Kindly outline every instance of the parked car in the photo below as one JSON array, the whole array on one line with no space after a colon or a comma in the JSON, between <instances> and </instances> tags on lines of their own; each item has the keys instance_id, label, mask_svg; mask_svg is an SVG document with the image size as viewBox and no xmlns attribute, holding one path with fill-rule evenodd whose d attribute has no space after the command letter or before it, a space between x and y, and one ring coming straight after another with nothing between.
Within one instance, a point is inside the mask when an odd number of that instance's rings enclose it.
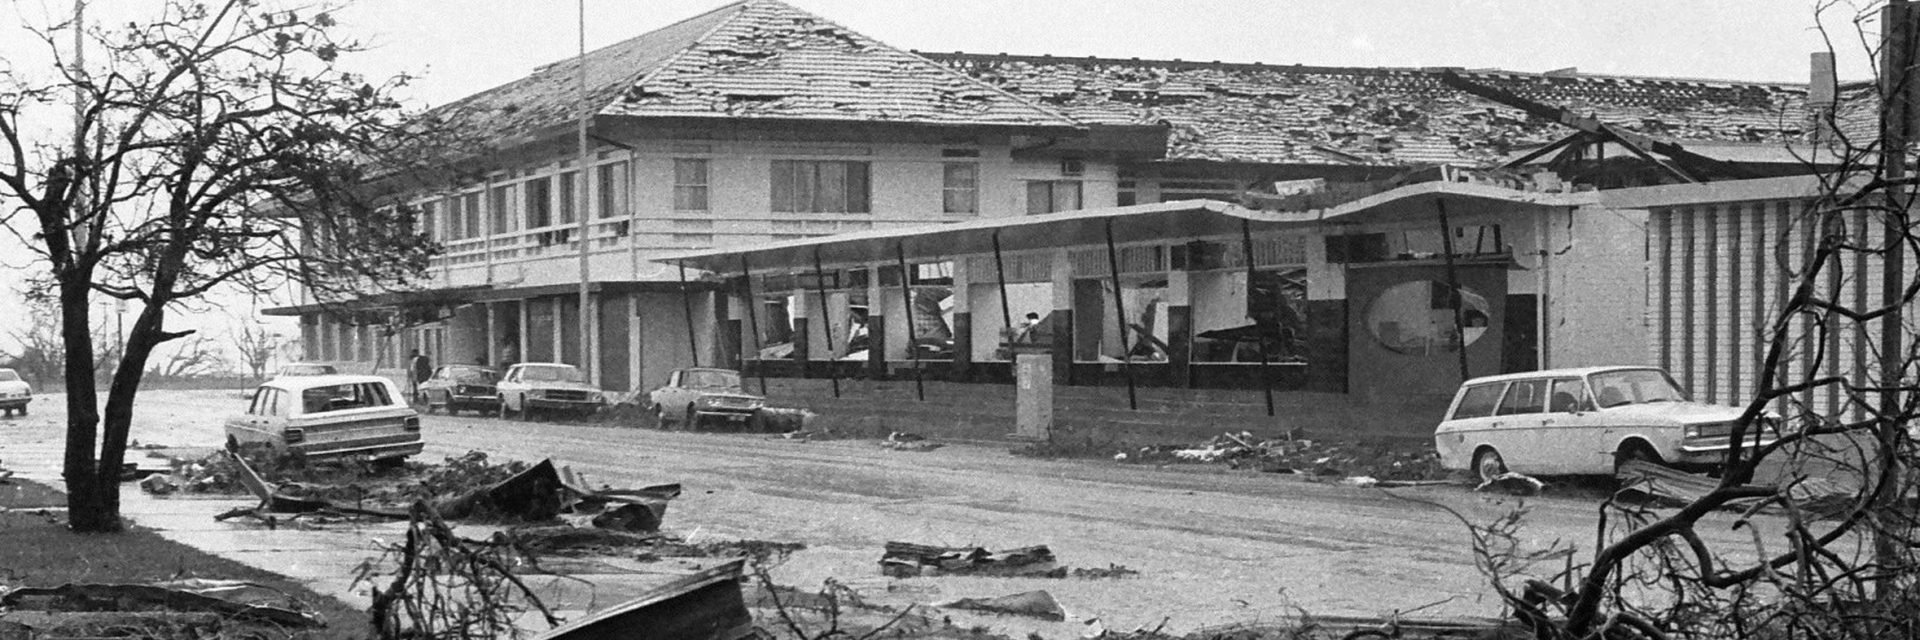
<instances>
[{"instance_id":1,"label":"parked car","mask_svg":"<svg viewBox=\"0 0 1920 640\"><path fill-rule=\"evenodd\" d=\"M513 415L526 420L533 412L543 410L590 416L604 405L604 397L600 390L588 382L584 373L573 365L557 363L523 363L512 365L496 385L499 415L503 418Z\"/></svg>"},{"instance_id":2,"label":"parked car","mask_svg":"<svg viewBox=\"0 0 1920 640\"><path fill-rule=\"evenodd\" d=\"M500 376L498 370L478 365L444 365L435 370L431 377L420 383L418 392L428 414L437 408L444 409L450 416L464 409L479 412L497 412L499 397L496 386Z\"/></svg>"},{"instance_id":3,"label":"parked car","mask_svg":"<svg viewBox=\"0 0 1920 640\"><path fill-rule=\"evenodd\" d=\"M1553 370L1476 378L1463 383L1433 437L1443 467L1470 470L1483 481L1505 472L1546 475L1611 474L1625 460L1636 459L1682 468L1711 469L1720 466L1741 409L1692 402L1664 370L1648 367L1601 367ZM1749 429L1745 446L1764 445L1777 437L1777 418L1768 414Z\"/></svg>"},{"instance_id":4,"label":"parked car","mask_svg":"<svg viewBox=\"0 0 1920 640\"><path fill-rule=\"evenodd\" d=\"M0 368L0 411L4 411L5 417L12 417L16 412L21 415L27 415L28 406L32 399L32 390L30 385L20 377L14 369Z\"/></svg>"},{"instance_id":5,"label":"parked car","mask_svg":"<svg viewBox=\"0 0 1920 640\"><path fill-rule=\"evenodd\" d=\"M765 405L764 398L743 391L740 374L734 370L707 368L688 368L672 371L666 385L650 392L649 399L655 417L663 428L678 422L689 428L699 427L704 420L724 420L735 426L748 424Z\"/></svg>"},{"instance_id":6,"label":"parked car","mask_svg":"<svg viewBox=\"0 0 1920 640\"><path fill-rule=\"evenodd\" d=\"M334 365L320 363L290 363L282 366L276 373L275 377L317 376L322 375L335 375L340 373Z\"/></svg>"},{"instance_id":7,"label":"parked car","mask_svg":"<svg viewBox=\"0 0 1920 640\"><path fill-rule=\"evenodd\" d=\"M297 454L309 459L362 458L395 462L422 451L419 416L390 379L376 376L358 375L323 375L274 378L258 387L245 413L229 417L224 424L230 447L266 447L281 455Z\"/></svg>"}]
</instances>

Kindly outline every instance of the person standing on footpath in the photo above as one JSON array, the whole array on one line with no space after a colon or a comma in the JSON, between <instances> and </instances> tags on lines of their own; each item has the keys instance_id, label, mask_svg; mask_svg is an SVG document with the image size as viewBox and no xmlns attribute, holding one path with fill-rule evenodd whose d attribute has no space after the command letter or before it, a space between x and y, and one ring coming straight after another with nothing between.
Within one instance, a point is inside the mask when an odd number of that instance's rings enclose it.
<instances>
[{"instance_id":1,"label":"person standing on footpath","mask_svg":"<svg viewBox=\"0 0 1920 640\"><path fill-rule=\"evenodd\" d=\"M411 353L409 368L410 391L416 403L423 401L420 392L421 385L432 376L433 370L430 359L417 349L413 349Z\"/></svg>"}]
</instances>

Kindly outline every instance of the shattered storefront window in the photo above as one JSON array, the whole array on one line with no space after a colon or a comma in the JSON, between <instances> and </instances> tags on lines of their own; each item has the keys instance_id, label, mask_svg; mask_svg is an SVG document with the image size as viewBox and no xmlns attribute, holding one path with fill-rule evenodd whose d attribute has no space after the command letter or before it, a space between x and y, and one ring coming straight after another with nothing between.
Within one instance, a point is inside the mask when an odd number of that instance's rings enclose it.
<instances>
[{"instance_id":1,"label":"shattered storefront window","mask_svg":"<svg viewBox=\"0 0 1920 640\"><path fill-rule=\"evenodd\" d=\"M1369 302L1364 316L1367 329L1378 344L1394 352L1409 355L1428 355L1455 352L1464 344L1471 345L1487 332L1490 319L1489 306L1486 297L1464 288L1458 289L1459 317L1457 324L1454 308L1454 289L1445 283L1431 280L1415 280L1390 287Z\"/></svg>"},{"instance_id":2,"label":"shattered storefront window","mask_svg":"<svg viewBox=\"0 0 1920 640\"><path fill-rule=\"evenodd\" d=\"M1265 361L1272 363L1300 363L1306 360L1306 305L1307 271L1303 268L1256 270L1250 284L1245 271L1195 273L1191 281L1194 331L1192 361L1198 363L1260 363L1264 351Z\"/></svg>"}]
</instances>

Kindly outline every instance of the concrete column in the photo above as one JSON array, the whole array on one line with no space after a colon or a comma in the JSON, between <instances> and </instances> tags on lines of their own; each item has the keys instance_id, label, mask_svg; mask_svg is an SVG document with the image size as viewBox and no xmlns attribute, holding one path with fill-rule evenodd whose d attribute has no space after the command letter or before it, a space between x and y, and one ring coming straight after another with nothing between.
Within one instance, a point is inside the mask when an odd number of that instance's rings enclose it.
<instances>
[{"instance_id":1,"label":"concrete column","mask_svg":"<svg viewBox=\"0 0 1920 640\"><path fill-rule=\"evenodd\" d=\"M1053 249L1049 254L1053 304L1053 309L1049 323L1052 334L1052 350L1055 379L1067 385L1075 384L1073 369L1075 340L1074 333L1074 288L1070 255L1067 249Z\"/></svg>"},{"instance_id":2,"label":"concrete column","mask_svg":"<svg viewBox=\"0 0 1920 640\"><path fill-rule=\"evenodd\" d=\"M1174 378L1172 382L1177 387L1192 387L1191 348L1193 334L1191 280L1191 274L1184 271L1172 271L1167 273L1168 280L1167 295L1167 344L1170 369Z\"/></svg>"},{"instance_id":3,"label":"concrete column","mask_svg":"<svg viewBox=\"0 0 1920 640\"><path fill-rule=\"evenodd\" d=\"M516 351L521 361L527 360L530 322L530 313L531 299L522 299L516 306L518 313L518 329L514 338L516 342Z\"/></svg>"},{"instance_id":4,"label":"concrete column","mask_svg":"<svg viewBox=\"0 0 1920 640\"><path fill-rule=\"evenodd\" d=\"M600 313L603 294L588 296L586 308L581 309L580 313L587 314L588 326L587 335L582 336L586 354L585 365L589 367L590 381L596 386L600 386L603 379L602 372L603 368L600 353L600 334L602 327ZM580 173L581 178L577 178L576 189L584 189L584 177L588 172L583 169ZM583 216L592 216L591 212L584 209L576 213ZM582 242L589 241L583 237Z\"/></svg>"},{"instance_id":5,"label":"concrete column","mask_svg":"<svg viewBox=\"0 0 1920 640\"><path fill-rule=\"evenodd\" d=\"M789 306L788 313L793 331L793 358L797 362L803 377L813 377L809 365L811 361L822 359L825 342L816 334L824 323L825 313L820 313L817 294L805 287L797 287L790 293L792 302ZM813 322L812 318L821 318L823 322Z\"/></svg>"},{"instance_id":6,"label":"concrete column","mask_svg":"<svg viewBox=\"0 0 1920 640\"><path fill-rule=\"evenodd\" d=\"M498 323L496 319L497 311L497 303L487 301L484 305L484 341L480 355L490 365L497 368L503 368L505 363L500 360L498 350L500 342Z\"/></svg>"},{"instance_id":7,"label":"concrete column","mask_svg":"<svg viewBox=\"0 0 1920 640\"><path fill-rule=\"evenodd\" d=\"M952 284L953 316L951 329L953 334L953 362L952 375L955 380L967 380L972 378L971 365L973 357L973 334L971 313L970 290L971 277L968 260L962 257L952 260L953 286Z\"/></svg>"},{"instance_id":8,"label":"concrete column","mask_svg":"<svg viewBox=\"0 0 1920 640\"><path fill-rule=\"evenodd\" d=\"M867 326L869 350L867 367L869 378L882 379L886 378L887 324L884 317L886 287L882 282L880 265L868 266L868 321Z\"/></svg>"}]
</instances>

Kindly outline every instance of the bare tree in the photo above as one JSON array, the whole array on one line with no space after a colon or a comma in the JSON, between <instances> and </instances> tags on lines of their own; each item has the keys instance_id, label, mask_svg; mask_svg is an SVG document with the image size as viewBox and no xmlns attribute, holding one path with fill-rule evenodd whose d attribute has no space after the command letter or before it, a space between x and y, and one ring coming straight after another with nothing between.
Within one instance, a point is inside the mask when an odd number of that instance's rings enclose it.
<instances>
[{"instance_id":1,"label":"bare tree","mask_svg":"<svg viewBox=\"0 0 1920 640\"><path fill-rule=\"evenodd\" d=\"M204 3L170 0L151 19L110 30L89 30L79 21L49 26L37 34L61 64L53 78L30 77L17 70L0 70L0 198L20 202L0 223L31 245L59 308L68 414L65 468L71 528L82 532L120 529L118 479L137 391L157 346L192 333L168 328L168 311L224 286L262 292L297 283L322 301L406 281L422 271L434 248L416 229L414 211L385 197L415 184L417 164L437 154L422 147L427 125L406 115L390 94L407 79L369 80L337 67L338 58L359 45L336 35L336 23L325 10L272 11L251 0ZM143 302L125 337L125 353L114 370L102 415L89 363L98 349L87 319L94 296ZM41 135L42 124L77 101L72 131ZM72 35L97 62L83 68L58 44Z\"/></svg>"},{"instance_id":2,"label":"bare tree","mask_svg":"<svg viewBox=\"0 0 1920 640\"><path fill-rule=\"evenodd\" d=\"M228 330L231 343L241 362L254 379L264 379L269 364L281 347L282 340L263 326L255 323L241 323L237 328Z\"/></svg>"},{"instance_id":3,"label":"bare tree","mask_svg":"<svg viewBox=\"0 0 1920 640\"><path fill-rule=\"evenodd\" d=\"M1841 638L1920 637L1920 562L1916 562L1916 485L1911 472L1920 372L1915 326L1904 318L1920 290L1912 255L1920 255L1913 208L1920 185L1911 174L1910 124L1920 112L1920 85L1914 84L1920 13L1901 0L1867 6L1825 3L1822 12L1854 11L1847 19L1863 35L1878 27L1885 37L1859 39L1882 58L1879 83L1855 88L1852 104L1877 108L1881 134L1863 139L1849 136L1843 113L1823 112L1816 119L1818 163L1808 162L1821 187L1771 242L1773 268L1789 281L1788 297L1771 302L1757 390L1733 428L1724 474L1709 493L1671 510L1620 499L1608 500L1591 558L1563 574L1564 582L1498 575L1496 589L1539 638ZM1751 532L1751 544L1715 546L1698 533L1717 512L1737 508L1732 526ZM1835 479L1856 490L1815 502L1802 486ZM1776 484L1753 484L1763 463L1781 470ZM1841 342L1867 346L1861 359L1842 358ZM1763 428L1777 431L1778 438L1753 438Z\"/></svg>"}]
</instances>

